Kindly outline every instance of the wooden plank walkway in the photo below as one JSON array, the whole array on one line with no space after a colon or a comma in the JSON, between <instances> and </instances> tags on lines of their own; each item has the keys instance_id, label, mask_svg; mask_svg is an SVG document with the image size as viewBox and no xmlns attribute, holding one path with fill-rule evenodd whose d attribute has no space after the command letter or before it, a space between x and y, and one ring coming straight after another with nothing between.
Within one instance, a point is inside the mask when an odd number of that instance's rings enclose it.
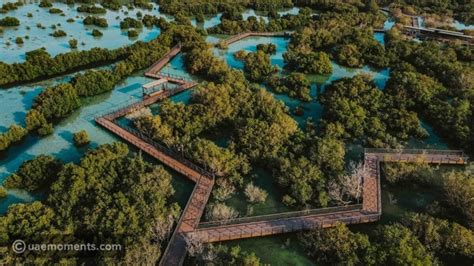
<instances>
[{"instance_id":1,"label":"wooden plank walkway","mask_svg":"<svg viewBox=\"0 0 474 266\"><path fill-rule=\"evenodd\" d=\"M170 62L172 58L181 52L181 45L177 44L161 58L156 62L146 71L145 76L147 76L155 74L159 72L164 66Z\"/></svg>"},{"instance_id":2,"label":"wooden plank walkway","mask_svg":"<svg viewBox=\"0 0 474 266\"><path fill-rule=\"evenodd\" d=\"M213 175L209 174L206 175L204 171L197 171L198 166L191 167L189 163L185 163L165 151L158 149L156 145L150 144L151 140L145 141L144 136L140 136L138 132L134 132L133 130L124 128L120 126L112 120L100 117L95 121L102 126L148 154L179 173L185 176L196 183L195 187L186 206L181 215L181 217L176 226L175 230L163 255L160 265L179 265L183 262L180 260L186 256L186 242L183 233L191 232L195 230L202 216L214 184L214 180ZM114 114L109 117L116 117Z\"/></svg>"},{"instance_id":3,"label":"wooden plank walkway","mask_svg":"<svg viewBox=\"0 0 474 266\"><path fill-rule=\"evenodd\" d=\"M289 32L248 32L242 33L232 36L231 37L227 39L222 41L223 44L228 45L229 45L236 42L251 36L257 36L276 37L286 37L290 36L292 32L288 31Z\"/></svg>"},{"instance_id":4,"label":"wooden plank walkway","mask_svg":"<svg viewBox=\"0 0 474 266\"><path fill-rule=\"evenodd\" d=\"M332 226L337 222L342 222L348 224L356 224L378 221L382 213L381 198L380 173L380 162L420 162L442 164L466 164L468 158L460 151L439 151L421 150L393 150L367 149L364 153L364 166L369 168L368 175L363 177L362 206L358 209L354 207L348 206L349 210L337 210L337 207L333 212L316 214L310 213L317 210L309 210L307 215L299 215L297 211L290 215L280 214L261 216L240 218L229 221L223 221L221 226L218 222L210 223L201 223L198 229L188 234L200 238L205 242L214 242L261 236L278 234L304 230L322 228ZM277 217L282 215L284 218ZM245 222L239 222L240 219Z\"/></svg>"}]
</instances>

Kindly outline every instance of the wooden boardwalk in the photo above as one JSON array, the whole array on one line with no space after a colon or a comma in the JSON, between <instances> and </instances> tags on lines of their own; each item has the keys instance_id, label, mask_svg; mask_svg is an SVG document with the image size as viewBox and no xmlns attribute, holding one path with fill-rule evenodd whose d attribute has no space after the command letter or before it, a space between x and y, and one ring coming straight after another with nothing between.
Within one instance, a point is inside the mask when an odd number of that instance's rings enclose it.
<instances>
[{"instance_id":1,"label":"wooden boardwalk","mask_svg":"<svg viewBox=\"0 0 474 266\"><path fill-rule=\"evenodd\" d=\"M462 32L445 30L441 29L433 28L429 28L409 26L404 26L403 31L408 35L416 37L426 37L431 38L442 41L446 41L454 39L460 40L467 44L472 44L474 41L474 36L467 35Z\"/></svg>"},{"instance_id":2,"label":"wooden boardwalk","mask_svg":"<svg viewBox=\"0 0 474 266\"><path fill-rule=\"evenodd\" d=\"M181 216L177 224L174 232L162 257L161 265L180 265L180 261L186 254L186 242L184 238L184 234L195 230L201 218L211 192L214 184L214 175L204 170L183 158L167 148L155 142L151 139L139 132L133 129L119 126L114 120L122 115L127 113L136 107L130 108L126 107L113 113L96 119L97 123L146 153L160 161L162 163L196 183L195 187Z\"/></svg>"},{"instance_id":3,"label":"wooden boardwalk","mask_svg":"<svg viewBox=\"0 0 474 266\"><path fill-rule=\"evenodd\" d=\"M146 71L145 76L156 74L168 63L170 62L172 58L181 52L181 45L177 44L161 58L156 62Z\"/></svg>"},{"instance_id":4,"label":"wooden boardwalk","mask_svg":"<svg viewBox=\"0 0 474 266\"><path fill-rule=\"evenodd\" d=\"M348 224L355 224L371 222L379 220L382 211L381 200L380 171L380 162L420 162L442 164L467 164L468 158L460 151L408 150L393 150L367 149L364 153L364 166L368 168L368 175L363 177L362 205L351 205L344 207L339 207L323 209L318 209L270 215L240 218L228 221L219 222L201 223L198 229L193 232L188 234L200 238L205 242L214 242L285 233L303 230L322 228L333 226L337 222L342 222Z\"/></svg>"},{"instance_id":5,"label":"wooden boardwalk","mask_svg":"<svg viewBox=\"0 0 474 266\"><path fill-rule=\"evenodd\" d=\"M169 82L180 84L178 88L171 90L162 90L137 102L118 109L107 114L96 118L96 122L102 126L162 163L196 183L192 193L182 213L160 261L160 265L181 265L187 253L187 247L186 238L193 235L205 242L213 242L285 233L332 226L337 222L342 222L348 224L365 223L379 220L381 215L380 162L421 162L443 164L466 164L468 159L461 151L407 150L396 150L366 149L364 153L364 166L368 168L368 174L362 179L362 204L351 205L347 206L282 213L261 216L245 217L224 221L199 223L214 185L214 174L207 171L196 165L169 148L134 129L119 125L116 120L125 115L190 88L197 84L181 77L162 74L158 72L167 63L181 50L181 46L176 46L147 71L146 76L159 79L165 79ZM234 42L249 36L276 36L282 33L245 33L229 40Z\"/></svg>"},{"instance_id":6,"label":"wooden boardwalk","mask_svg":"<svg viewBox=\"0 0 474 266\"><path fill-rule=\"evenodd\" d=\"M223 44L228 45L229 45L236 42L251 36L257 36L276 37L286 37L290 36L292 32L244 32L246 33L242 33L232 36L227 39L222 41Z\"/></svg>"}]
</instances>

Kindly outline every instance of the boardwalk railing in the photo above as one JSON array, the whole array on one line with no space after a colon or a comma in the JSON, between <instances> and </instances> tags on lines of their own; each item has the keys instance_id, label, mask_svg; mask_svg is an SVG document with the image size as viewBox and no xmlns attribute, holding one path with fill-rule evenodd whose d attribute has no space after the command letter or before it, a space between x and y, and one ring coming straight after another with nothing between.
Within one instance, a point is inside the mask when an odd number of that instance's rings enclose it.
<instances>
[{"instance_id":1,"label":"boardwalk railing","mask_svg":"<svg viewBox=\"0 0 474 266\"><path fill-rule=\"evenodd\" d=\"M380 216L379 214L359 214L357 215L340 216L327 214L328 216L324 220L310 219L305 219L305 217L287 218L287 222L284 222L277 225L265 226L266 225L258 226L253 226L251 230L250 230L244 226L229 226L229 228L221 227L215 227L220 230L216 230L201 228L187 234L198 236L203 242L216 242L247 238L287 233L304 230L309 230L323 228L333 226L338 222L341 222L347 224L355 224L371 222L379 220Z\"/></svg>"},{"instance_id":2,"label":"boardwalk railing","mask_svg":"<svg viewBox=\"0 0 474 266\"><path fill-rule=\"evenodd\" d=\"M432 155L436 154L437 155L448 155L465 156L464 152L461 150L446 150L424 149L394 149L374 148L365 148L364 151L366 153L382 153L403 154L424 154L428 155L428 154Z\"/></svg>"},{"instance_id":3,"label":"boardwalk railing","mask_svg":"<svg viewBox=\"0 0 474 266\"><path fill-rule=\"evenodd\" d=\"M291 35L292 33L291 31L287 31L285 32L246 32L240 33L230 37L230 38L221 41L221 42L227 45L231 44L245 38L252 36L259 36L278 37L286 37Z\"/></svg>"},{"instance_id":4,"label":"boardwalk railing","mask_svg":"<svg viewBox=\"0 0 474 266\"><path fill-rule=\"evenodd\" d=\"M171 243L175 242L177 237L181 237L185 240L186 240L186 236L181 232L179 232L179 228L183 223L185 215L184 215L187 211L192 202L193 196L196 192L198 188L198 185L201 180L204 176L201 176L200 178L194 187L190 197L189 198L185 207L181 213L180 218L177 223L174 231L171 237L167 243ZM167 245L166 249L162 255L159 265L165 265L165 259L163 258L167 258L170 256L170 252L172 252L170 246L172 245ZM179 261L177 265L182 265L183 262L186 256L182 256Z\"/></svg>"},{"instance_id":5,"label":"boardwalk railing","mask_svg":"<svg viewBox=\"0 0 474 266\"><path fill-rule=\"evenodd\" d=\"M190 82L194 82L193 80L187 77L181 75L169 73L158 72L160 73L155 74L156 76L164 78L170 78L172 79L185 81Z\"/></svg>"},{"instance_id":6,"label":"boardwalk railing","mask_svg":"<svg viewBox=\"0 0 474 266\"><path fill-rule=\"evenodd\" d=\"M181 51L181 43L177 44L173 47L162 57L150 67L148 69L144 75L153 74L157 72L165 65L175 56Z\"/></svg>"},{"instance_id":7,"label":"boardwalk railing","mask_svg":"<svg viewBox=\"0 0 474 266\"><path fill-rule=\"evenodd\" d=\"M243 217L227 220L216 221L208 222L204 222L200 223L198 227L199 229L225 225L231 225L245 223L265 221L276 220L290 218L306 216L319 215L324 214L341 212L358 210L362 210L362 204L352 204L354 205L341 206L324 208L312 209L298 211L279 213L264 215L255 216Z\"/></svg>"},{"instance_id":8,"label":"boardwalk railing","mask_svg":"<svg viewBox=\"0 0 474 266\"><path fill-rule=\"evenodd\" d=\"M115 123L120 127L151 145L158 150L162 152L172 158L179 161L183 164L202 175L205 175L213 178L214 174L210 172L190 161L172 149L164 145L159 143L140 131L124 125L120 125Z\"/></svg>"},{"instance_id":9,"label":"boardwalk railing","mask_svg":"<svg viewBox=\"0 0 474 266\"><path fill-rule=\"evenodd\" d=\"M95 118L104 117L105 119L112 120L127 114L145 107L153 103L154 102L150 102L146 99L147 100L139 100L127 102L113 108L112 109L102 113L95 116ZM194 83L186 83L181 86L171 89L165 90L160 94L155 97L154 96L155 102L161 99L167 98L186 90L195 85Z\"/></svg>"}]
</instances>

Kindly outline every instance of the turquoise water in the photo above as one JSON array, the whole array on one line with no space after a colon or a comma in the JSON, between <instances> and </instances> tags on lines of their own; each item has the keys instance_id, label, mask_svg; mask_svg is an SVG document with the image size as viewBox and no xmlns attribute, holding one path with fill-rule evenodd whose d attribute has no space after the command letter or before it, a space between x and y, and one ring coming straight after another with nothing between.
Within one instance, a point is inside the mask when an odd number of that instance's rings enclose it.
<instances>
[{"instance_id":1,"label":"turquoise water","mask_svg":"<svg viewBox=\"0 0 474 266\"><path fill-rule=\"evenodd\" d=\"M304 110L303 116L298 116L294 115L293 117L301 126L309 117L316 121L321 117L322 111L322 106L315 99L318 93L318 88L324 89L325 86L336 80L346 77L352 77L359 74L367 74L372 76L376 85L381 89L383 89L389 77L390 71L388 68L380 70L375 70L367 66L360 68L348 68L340 65L333 61L333 73L326 75L306 75L312 82L310 95L314 98L311 102L303 102L297 99L292 98L284 94L275 94L275 98L284 102L287 107L292 111L298 106ZM288 50L289 39L280 37L250 37L232 44L225 50L214 48L214 54L225 60L230 67L243 70L243 63L233 57L238 50L244 50L250 52L256 51L256 46L259 44L271 43L276 45L276 54L270 56L270 60L272 64L277 66L282 70L284 66L283 54ZM221 36L208 36L207 41L215 43L222 39ZM279 74L285 74L281 70Z\"/></svg>"},{"instance_id":2,"label":"turquoise water","mask_svg":"<svg viewBox=\"0 0 474 266\"><path fill-rule=\"evenodd\" d=\"M7 16L16 17L20 20L20 26L16 27L6 27L0 35L0 49L2 50L1 61L8 63L25 61L25 52L44 47L52 56L71 51L68 41L74 37L78 42L78 50L88 50L94 47L99 47L112 49L122 47L138 40L148 41L157 37L160 32L158 28L144 28L139 30L140 34L137 38L130 39L127 35L127 31L122 31L119 26L120 22L124 18L128 16L136 18L136 13L140 11L143 15L147 14L166 17L160 14L155 4L153 10L147 10L139 9L129 10L126 8L116 11L107 10L107 14L94 16L106 18L109 25L107 28L101 28L94 26L87 26L82 23L83 19L90 14L77 12L76 9L79 5L69 5L62 3L54 3L54 7L63 10L65 17L58 14L50 14L47 8L39 8L37 4L27 4L5 14L0 14L0 19ZM56 31L50 27L55 24L59 28L67 33L66 37L56 38L48 35ZM98 29L103 33L103 37L95 37L91 35L92 29ZM24 44L18 46L15 42L16 37L23 37ZM41 23L47 29L40 29L36 27L37 23ZM66 22L69 18L73 18L75 21L71 23ZM34 17L28 18L27 13L31 13ZM24 37L29 35L29 40Z\"/></svg>"},{"instance_id":3,"label":"turquoise water","mask_svg":"<svg viewBox=\"0 0 474 266\"><path fill-rule=\"evenodd\" d=\"M390 30L395 24L396 23L394 19L390 18L388 19L384 22L384 24L383 29L388 30Z\"/></svg>"},{"instance_id":4,"label":"turquoise water","mask_svg":"<svg viewBox=\"0 0 474 266\"><path fill-rule=\"evenodd\" d=\"M456 20L455 19L452 25L452 26L458 30L474 30L474 25L472 24L467 25Z\"/></svg>"},{"instance_id":5,"label":"turquoise water","mask_svg":"<svg viewBox=\"0 0 474 266\"><path fill-rule=\"evenodd\" d=\"M191 19L191 23L193 26L202 28L207 29L214 26L218 25L221 21L222 13L220 13L215 16L211 17L206 17L204 22L200 23L197 22L196 19ZM267 16L260 14L262 13L251 9L247 9L242 14L243 20L247 20L249 17L254 16L259 20L263 20L263 21L268 23L269 19ZM298 14L299 10L298 6L290 9L286 9L276 12L282 16L287 14L291 15L295 15Z\"/></svg>"}]
</instances>

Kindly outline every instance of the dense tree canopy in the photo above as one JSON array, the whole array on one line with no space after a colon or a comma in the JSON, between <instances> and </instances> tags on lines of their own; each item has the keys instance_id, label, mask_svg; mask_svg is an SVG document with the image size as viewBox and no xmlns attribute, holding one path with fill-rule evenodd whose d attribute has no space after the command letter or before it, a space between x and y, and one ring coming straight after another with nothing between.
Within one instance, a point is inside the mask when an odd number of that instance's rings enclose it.
<instances>
[{"instance_id":1,"label":"dense tree canopy","mask_svg":"<svg viewBox=\"0 0 474 266\"><path fill-rule=\"evenodd\" d=\"M335 82L326 88L320 99L325 108L323 116L324 120L324 125L327 131L331 131L334 126L342 127L342 131L338 133L342 138L354 141L361 140L368 145L377 147L390 146L397 146L401 141L405 141L412 137L417 137L419 138L427 136L427 132L421 127L417 114L402 107L395 105L393 98L376 88L374 84L366 78L362 76L357 76L353 78L345 78Z\"/></svg>"},{"instance_id":2,"label":"dense tree canopy","mask_svg":"<svg viewBox=\"0 0 474 266\"><path fill-rule=\"evenodd\" d=\"M5 184L6 188L21 188L33 192L42 189L48 189L52 182L56 180L58 172L62 169L62 163L58 160L53 157L44 155L41 155L31 160L24 161L17 171L6 179Z\"/></svg>"},{"instance_id":3,"label":"dense tree canopy","mask_svg":"<svg viewBox=\"0 0 474 266\"><path fill-rule=\"evenodd\" d=\"M293 72L286 76L280 78L278 77L274 77L268 82L269 87L277 93L283 93L287 94L291 97L299 99L305 101L311 101L312 99L310 92L310 83L304 74L299 73Z\"/></svg>"},{"instance_id":4,"label":"dense tree canopy","mask_svg":"<svg viewBox=\"0 0 474 266\"><path fill-rule=\"evenodd\" d=\"M87 153L78 164L71 163L64 165L59 172L53 173L46 166L45 159L52 163L54 159L47 157L30 162L15 174L25 177L42 173L54 176L46 199L43 203L37 202L30 204L12 204L5 216L0 217L0 241L3 245L20 238L29 243L99 243L119 243L124 246L112 256L96 251L89 255L91 263L107 262L112 263L155 263L160 256L160 242L165 239L177 214L177 204L170 205L166 200L174 193L171 184L171 175L165 171L163 167L150 164L137 155L129 157L127 145L117 143L104 145ZM8 251L1 257L2 263L39 263L44 257L32 252L23 257L15 256ZM64 255L52 252L48 256L48 262L59 261ZM67 255L67 259L74 259L81 254L73 252ZM27 182L42 182L44 177L36 178ZM35 171L39 166L42 172ZM22 181L23 185L29 185ZM44 184L36 183L36 186Z\"/></svg>"}]
</instances>

